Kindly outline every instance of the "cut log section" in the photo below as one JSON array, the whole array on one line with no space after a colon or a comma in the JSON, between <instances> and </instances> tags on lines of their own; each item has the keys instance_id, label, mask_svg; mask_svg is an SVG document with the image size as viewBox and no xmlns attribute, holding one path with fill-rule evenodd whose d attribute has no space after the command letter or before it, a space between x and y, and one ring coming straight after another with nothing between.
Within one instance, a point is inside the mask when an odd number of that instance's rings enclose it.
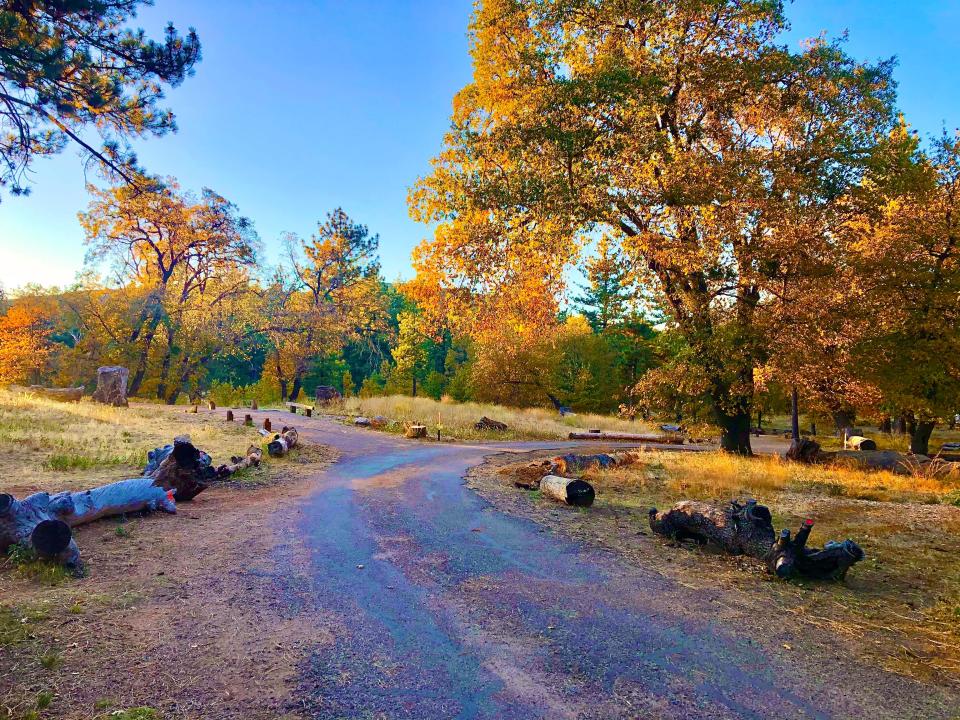
<instances>
[{"instance_id":1,"label":"cut log section","mask_svg":"<svg viewBox=\"0 0 960 720\"><path fill-rule=\"evenodd\" d=\"M683 445L685 438L678 436L651 435L615 432L605 432L571 432L568 436L570 440L589 440L604 441L627 442L642 442L656 444Z\"/></svg>"},{"instance_id":2,"label":"cut log section","mask_svg":"<svg viewBox=\"0 0 960 720\"><path fill-rule=\"evenodd\" d=\"M771 547L765 558L768 571L782 578L788 578L796 576L825 580L842 580L851 566L863 559L865 554L858 544L849 539L842 542L830 541L822 549L805 547L814 523L808 518L792 540L789 529L783 529L775 544Z\"/></svg>"},{"instance_id":3,"label":"cut log section","mask_svg":"<svg viewBox=\"0 0 960 720\"><path fill-rule=\"evenodd\" d=\"M287 454L289 450L296 446L298 439L298 433L296 429L291 427L283 427L281 433L275 436L274 440L269 443L267 448L270 456L275 457L281 457Z\"/></svg>"},{"instance_id":4,"label":"cut log section","mask_svg":"<svg viewBox=\"0 0 960 720\"><path fill-rule=\"evenodd\" d=\"M553 475L548 475L540 479L539 488L542 494L555 500L569 505L581 507L588 507L593 504L595 497L594 487L583 480L566 478Z\"/></svg>"},{"instance_id":5,"label":"cut log section","mask_svg":"<svg viewBox=\"0 0 960 720\"><path fill-rule=\"evenodd\" d=\"M42 558L62 563L71 566L79 566L80 560L79 548L73 539L70 526L48 513L49 495L45 493L39 493L19 501L9 494L0 494L0 553L5 554L12 545L19 545L31 548Z\"/></svg>"},{"instance_id":6,"label":"cut log section","mask_svg":"<svg viewBox=\"0 0 960 720\"><path fill-rule=\"evenodd\" d=\"M712 542L731 554L738 555L745 554L758 559L764 558L772 546L775 534L769 509L752 499L743 504L733 501L726 508L695 501L681 501L667 512L658 512L656 508L649 508L649 526L655 534L679 541L691 539L702 545Z\"/></svg>"},{"instance_id":7,"label":"cut log section","mask_svg":"<svg viewBox=\"0 0 960 720\"><path fill-rule=\"evenodd\" d=\"M413 439L426 438L427 434L427 427L423 425L415 424L407 427L405 433L405 438Z\"/></svg>"}]
</instances>

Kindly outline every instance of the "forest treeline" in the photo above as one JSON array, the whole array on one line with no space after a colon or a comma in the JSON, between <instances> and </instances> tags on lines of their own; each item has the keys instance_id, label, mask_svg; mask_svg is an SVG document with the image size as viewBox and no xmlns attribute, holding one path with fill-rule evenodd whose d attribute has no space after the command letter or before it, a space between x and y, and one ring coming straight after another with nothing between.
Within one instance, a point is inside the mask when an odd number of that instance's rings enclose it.
<instances>
[{"instance_id":1,"label":"forest treeline","mask_svg":"<svg viewBox=\"0 0 960 720\"><path fill-rule=\"evenodd\" d=\"M661 416L717 426L725 450L750 453L750 430L760 412L784 411L794 393L805 412L845 428L864 416L911 433L911 449L924 454L936 423L952 423L960 406L960 141L951 134L921 140L896 105L895 61L861 62L847 54L842 41L816 38L794 51L782 41L787 22L781 1L692 0L656 2L485 0L477 4L470 28L474 79L454 97L451 127L431 168L409 191L410 213L432 233L412 254L416 276L406 283L386 283L377 258L378 236L336 208L308 235L287 234L278 267L266 269L254 223L227 199L208 189L195 194L141 170L121 139L171 129L173 116L157 107L160 85L183 82L199 59L199 39L170 30L161 44L120 28L136 2L109 0L79 9L53 2L0 10L17 62L2 61L3 76L20 93L0 108L6 127L0 182L21 193L31 159L79 143L105 174L80 217L88 248L88 268L72 288L25 288L4 299L0 330L0 381L89 385L99 364L129 366L133 394L175 403L180 397L297 397L329 384L348 394L415 393L525 405L555 402L577 409ZM92 148L76 132L94 126L103 136L103 149Z\"/></svg>"}]
</instances>

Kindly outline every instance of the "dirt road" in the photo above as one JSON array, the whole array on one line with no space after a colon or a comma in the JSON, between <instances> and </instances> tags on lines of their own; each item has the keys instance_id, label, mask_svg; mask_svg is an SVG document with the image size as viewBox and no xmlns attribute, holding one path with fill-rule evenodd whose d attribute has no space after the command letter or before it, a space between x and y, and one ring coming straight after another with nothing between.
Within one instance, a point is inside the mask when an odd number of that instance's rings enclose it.
<instances>
[{"instance_id":1,"label":"dirt road","mask_svg":"<svg viewBox=\"0 0 960 720\"><path fill-rule=\"evenodd\" d=\"M805 656L781 640L790 633L758 638L757 628L719 623L719 609L731 599L723 588L695 592L659 574L625 562L617 554L563 540L533 522L499 512L462 484L465 471L496 450L543 448L550 443L514 443L496 447L419 443L316 419L297 423L304 437L339 449L340 460L317 478L316 490L306 499L298 524L308 549L309 604L335 618L334 637L313 649L301 667L296 708L316 718L647 718L892 717L949 718L955 715L959 697L880 670L848 655L843 644L825 636L817 646L829 650L817 657ZM290 587L291 602L304 603L304 587Z\"/></svg>"}]
</instances>

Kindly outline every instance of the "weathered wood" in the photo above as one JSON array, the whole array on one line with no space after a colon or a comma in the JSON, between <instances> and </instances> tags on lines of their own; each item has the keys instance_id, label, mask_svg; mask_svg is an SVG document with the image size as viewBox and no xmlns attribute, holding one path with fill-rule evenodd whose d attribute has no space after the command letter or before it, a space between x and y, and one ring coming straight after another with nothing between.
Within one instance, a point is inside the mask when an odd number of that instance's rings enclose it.
<instances>
[{"instance_id":1,"label":"weathered wood","mask_svg":"<svg viewBox=\"0 0 960 720\"><path fill-rule=\"evenodd\" d=\"M861 435L853 435L844 437L843 449L850 449L860 451L876 451L877 447L876 442Z\"/></svg>"},{"instance_id":2,"label":"weathered wood","mask_svg":"<svg viewBox=\"0 0 960 720\"><path fill-rule=\"evenodd\" d=\"M177 501L189 501L208 487L216 474L212 466L212 460L208 454L194 447L186 436L175 438L173 444L158 448L148 453L148 462L142 475L153 479L154 484L167 490L174 490Z\"/></svg>"},{"instance_id":3,"label":"weathered wood","mask_svg":"<svg viewBox=\"0 0 960 720\"><path fill-rule=\"evenodd\" d=\"M588 482L578 479L573 479L552 475L546 475L539 481L539 489L542 494L555 500L572 506L587 507L593 504L595 497L595 490Z\"/></svg>"},{"instance_id":4,"label":"weathered wood","mask_svg":"<svg viewBox=\"0 0 960 720\"><path fill-rule=\"evenodd\" d=\"M254 424L252 415L250 414L246 414L244 418L244 425L246 426L253 427Z\"/></svg>"},{"instance_id":5,"label":"weathered wood","mask_svg":"<svg viewBox=\"0 0 960 720\"><path fill-rule=\"evenodd\" d=\"M820 444L813 440L801 437L793 440L786 454L788 460L805 464L814 464L819 461L821 448Z\"/></svg>"},{"instance_id":6,"label":"weathered wood","mask_svg":"<svg viewBox=\"0 0 960 720\"><path fill-rule=\"evenodd\" d=\"M216 473L218 479L223 479L228 477L241 470L251 467L256 467L260 465L262 458L262 449L252 445L248 448L246 456L233 456L230 463L221 465L217 468Z\"/></svg>"},{"instance_id":7,"label":"weathered wood","mask_svg":"<svg viewBox=\"0 0 960 720\"><path fill-rule=\"evenodd\" d=\"M104 366L97 369L97 387L91 398L96 402L125 408L128 404L127 393L127 385L130 371L125 367L119 366Z\"/></svg>"},{"instance_id":8,"label":"weathered wood","mask_svg":"<svg viewBox=\"0 0 960 720\"><path fill-rule=\"evenodd\" d=\"M212 411L216 410L217 406L215 402L212 400L208 400L207 405L208 405L208 409Z\"/></svg>"},{"instance_id":9,"label":"weathered wood","mask_svg":"<svg viewBox=\"0 0 960 720\"><path fill-rule=\"evenodd\" d=\"M20 545L32 548L40 557L72 566L79 566L80 560L79 548L73 538L69 525L48 513L49 495L45 493L38 493L20 501L8 494L0 494L0 554L5 554L12 545Z\"/></svg>"},{"instance_id":10,"label":"weathered wood","mask_svg":"<svg viewBox=\"0 0 960 720\"><path fill-rule=\"evenodd\" d=\"M269 418L265 418L262 426L264 431L268 432L266 433L272 432L272 424Z\"/></svg>"},{"instance_id":11,"label":"weathered wood","mask_svg":"<svg viewBox=\"0 0 960 720\"><path fill-rule=\"evenodd\" d=\"M289 412L293 414L297 414L298 410L303 410L303 414L307 417L311 417L316 406L300 403L290 402L288 405Z\"/></svg>"},{"instance_id":12,"label":"weathered wood","mask_svg":"<svg viewBox=\"0 0 960 720\"><path fill-rule=\"evenodd\" d=\"M188 412L191 414L197 414L199 410L199 406L195 404L190 408Z\"/></svg>"},{"instance_id":13,"label":"weathered wood","mask_svg":"<svg viewBox=\"0 0 960 720\"><path fill-rule=\"evenodd\" d=\"M43 398L60 402L80 402L84 391L84 387L58 388L49 388L38 385L31 385L23 391Z\"/></svg>"},{"instance_id":14,"label":"weathered wood","mask_svg":"<svg viewBox=\"0 0 960 720\"><path fill-rule=\"evenodd\" d=\"M275 436L274 440L269 443L267 448L270 456L275 457L281 457L287 454L298 442L298 433L296 429L291 427L283 427L281 433Z\"/></svg>"},{"instance_id":15,"label":"weathered wood","mask_svg":"<svg viewBox=\"0 0 960 720\"><path fill-rule=\"evenodd\" d=\"M604 431L599 433L587 432L570 432L568 438L571 440L586 440L628 442L643 442L657 444L683 445L684 441L683 437L675 436L653 435L613 432Z\"/></svg>"},{"instance_id":16,"label":"weathered wood","mask_svg":"<svg viewBox=\"0 0 960 720\"><path fill-rule=\"evenodd\" d=\"M405 437L411 439L426 438L427 434L427 428L423 425L415 424L407 427L405 433Z\"/></svg>"},{"instance_id":17,"label":"weathered wood","mask_svg":"<svg viewBox=\"0 0 960 720\"><path fill-rule=\"evenodd\" d=\"M484 415L479 422L475 423L474 428L481 431L486 430L503 432L507 430L508 428L507 424L489 418Z\"/></svg>"},{"instance_id":18,"label":"weathered wood","mask_svg":"<svg viewBox=\"0 0 960 720\"><path fill-rule=\"evenodd\" d=\"M226 421L229 422L234 422L234 414L232 410L227 410L226 417Z\"/></svg>"},{"instance_id":19,"label":"weathered wood","mask_svg":"<svg viewBox=\"0 0 960 720\"><path fill-rule=\"evenodd\" d=\"M649 509L649 525L655 534L678 540L693 539L701 545L711 541L733 555L745 554L759 559L764 558L773 543L775 534L769 509L752 499L743 504L733 501L724 508L707 503L694 501L682 501L666 512L658 512L655 507Z\"/></svg>"},{"instance_id":20,"label":"weathered wood","mask_svg":"<svg viewBox=\"0 0 960 720\"><path fill-rule=\"evenodd\" d=\"M829 541L822 549L806 547L806 543L814 524L812 520L807 519L792 540L789 529L783 529L776 542L770 549L765 558L768 571L782 578L799 576L815 579L842 580L850 567L864 558L865 554L858 544L849 539L842 542Z\"/></svg>"}]
</instances>

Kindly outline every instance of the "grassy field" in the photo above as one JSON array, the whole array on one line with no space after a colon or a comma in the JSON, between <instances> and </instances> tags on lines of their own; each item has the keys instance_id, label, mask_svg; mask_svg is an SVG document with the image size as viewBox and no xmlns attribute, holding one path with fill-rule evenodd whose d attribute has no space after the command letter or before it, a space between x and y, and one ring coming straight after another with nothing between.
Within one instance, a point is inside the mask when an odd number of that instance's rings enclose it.
<instances>
[{"instance_id":1,"label":"grassy field","mask_svg":"<svg viewBox=\"0 0 960 720\"><path fill-rule=\"evenodd\" d=\"M856 426L864 430L865 435L877 443L878 449L905 452L909 450L910 439L908 435L890 434L880 432L877 426L865 421L859 421ZM819 431L816 439L824 450L837 450L842 448L843 443L842 439L832 434L833 422L822 418L817 424ZM960 428L951 430L945 425L940 424L933 431L930 442L930 455L935 455L943 444L949 442L960 442ZM790 417L786 415L779 415L764 419L764 428L785 430L790 427ZM808 419L804 418L801 423L801 428L804 432L811 426Z\"/></svg>"},{"instance_id":2,"label":"grassy field","mask_svg":"<svg viewBox=\"0 0 960 720\"><path fill-rule=\"evenodd\" d=\"M223 422L219 417L189 414L184 408L132 403L129 408L115 408L86 401L78 403L61 403L0 390L0 491L20 495L40 489L54 491L85 488L91 485L137 475L145 464L148 451L170 442L178 435L189 435L193 443L210 454L216 464L262 441L255 429Z\"/></svg>"},{"instance_id":3,"label":"grassy field","mask_svg":"<svg viewBox=\"0 0 960 720\"><path fill-rule=\"evenodd\" d=\"M524 462L500 469L499 485L491 486L504 502L527 505L530 517L555 525L587 542L597 542L632 556L637 563L677 576L683 584L718 584L731 592L747 590L742 602L773 607L792 621L807 622L844 637L894 671L929 680L960 685L960 554L960 473L937 478L791 464L778 457L738 458L714 452L644 454L638 464L584 474L597 490L595 507L583 512L543 512L556 507L536 493L523 493L512 487L512 478L528 469ZM775 527L797 530L805 518L816 520L811 545L821 545L829 539L853 539L864 548L868 559L854 567L844 583L773 582L756 567L745 578L743 561L688 547L685 551L663 547L663 541L650 537L645 514L649 507L668 508L681 499L694 499L722 503L745 497L754 497L771 509Z\"/></svg>"},{"instance_id":4,"label":"grassy field","mask_svg":"<svg viewBox=\"0 0 960 720\"><path fill-rule=\"evenodd\" d=\"M420 423L427 426L431 435L435 435L439 423L443 437L460 440L493 439L565 439L571 431L592 429L613 430L625 432L652 432L652 428L639 422L632 422L609 415L579 414L562 417L553 409L539 408L510 408L492 404L444 402L422 397L398 396L347 398L341 404L328 408L328 412L346 415L350 417L361 416L371 417L379 415L396 422L389 430L402 432L406 423ZM508 424L507 432L479 431L474 429L474 424L485 416Z\"/></svg>"}]
</instances>

